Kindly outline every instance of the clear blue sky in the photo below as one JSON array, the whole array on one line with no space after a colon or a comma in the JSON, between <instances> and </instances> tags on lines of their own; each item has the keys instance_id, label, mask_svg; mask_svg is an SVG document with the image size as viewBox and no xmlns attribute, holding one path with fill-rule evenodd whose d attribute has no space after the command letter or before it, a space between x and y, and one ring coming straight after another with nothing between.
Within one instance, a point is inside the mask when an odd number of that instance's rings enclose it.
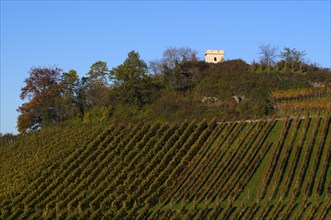
<instances>
[{"instance_id":1,"label":"clear blue sky","mask_svg":"<svg viewBox=\"0 0 331 220\"><path fill-rule=\"evenodd\" d=\"M84 1L1 1L1 133L9 132L16 133L17 109L23 102L19 98L20 90L24 85L23 80L29 76L28 72L31 67L44 67L56 65L66 71L73 69L77 70L80 76L85 75L93 63L99 60L106 61L110 69L122 63L130 50L136 50L146 62L162 57L162 52L169 47L181 47L188 46L198 51L198 56L203 59L205 49L225 49L225 59L241 58L249 63L255 59L258 60L258 45L269 43L280 48L287 47L305 50L310 61L315 62L324 67L330 67L330 1L193 1Z\"/></svg>"}]
</instances>

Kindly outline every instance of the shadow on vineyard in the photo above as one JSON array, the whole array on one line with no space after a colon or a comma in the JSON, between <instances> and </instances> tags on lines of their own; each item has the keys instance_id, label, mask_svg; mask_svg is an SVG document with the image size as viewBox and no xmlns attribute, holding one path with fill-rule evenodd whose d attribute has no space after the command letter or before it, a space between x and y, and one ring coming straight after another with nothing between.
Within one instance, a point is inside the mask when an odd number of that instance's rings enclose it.
<instances>
[{"instance_id":1,"label":"shadow on vineyard","mask_svg":"<svg viewBox=\"0 0 331 220\"><path fill-rule=\"evenodd\" d=\"M331 116L324 113L317 117L303 117L299 115L278 120L274 117L269 120L246 122L235 121L228 123L204 120L186 121L176 124L154 122L146 123L95 125L55 125L45 128L38 132L22 135L0 148L0 219L60 219L64 218L73 219L205 219L331 219Z\"/></svg>"}]
</instances>

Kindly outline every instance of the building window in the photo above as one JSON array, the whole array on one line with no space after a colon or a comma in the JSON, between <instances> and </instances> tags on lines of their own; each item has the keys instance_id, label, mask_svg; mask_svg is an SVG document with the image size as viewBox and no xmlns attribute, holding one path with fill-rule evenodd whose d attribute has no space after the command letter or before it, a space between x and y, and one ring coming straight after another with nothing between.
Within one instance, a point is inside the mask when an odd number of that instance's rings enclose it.
<instances>
[{"instance_id":1,"label":"building window","mask_svg":"<svg viewBox=\"0 0 331 220\"><path fill-rule=\"evenodd\" d=\"M215 56L214 59L215 63L217 60L217 58Z\"/></svg>"}]
</instances>

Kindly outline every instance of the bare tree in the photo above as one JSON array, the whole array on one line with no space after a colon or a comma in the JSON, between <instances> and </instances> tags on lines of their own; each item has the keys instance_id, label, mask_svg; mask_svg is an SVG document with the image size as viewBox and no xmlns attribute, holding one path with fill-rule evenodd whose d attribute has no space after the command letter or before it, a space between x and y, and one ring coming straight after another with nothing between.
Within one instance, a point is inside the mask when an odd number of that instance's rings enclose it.
<instances>
[{"instance_id":1,"label":"bare tree","mask_svg":"<svg viewBox=\"0 0 331 220\"><path fill-rule=\"evenodd\" d=\"M154 60L149 63L149 66L150 70L154 73L160 73L166 68L173 70L176 66L176 65L181 64L187 61L196 61L197 59L197 51L194 50L188 47L182 47L178 48L170 47L163 52L163 56L161 60Z\"/></svg>"},{"instance_id":2,"label":"bare tree","mask_svg":"<svg viewBox=\"0 0 331 220\"><path fill-rule=\"evenodd\" d=\"M153 74L161 74L162 70L162 64L160 60L153 60L149 62L149 67L148 67L152 73Z\"/></svg>"},{"instance_id":3,"label":"bare tree","mask_svg":"<svg viewBox=\"0 0 331 220\"><path fill-rule=\"evenodd\" d=\"M176 64L179 64L187 61L191 61L196 60L196 56L197 52L194 50L190 48L186 47L176 48L171 47L164 51L162 61L163 64L167 65L167 67L171 69L175 68Z\"/></svg>"},{"instance_id":4,"label":"bare tree","mask_svg":"<svg viewBox=\"0 0 331 220\"><path fill-rule=\"evenodd\" d=\"M268 71L269 71L271 65L274 64L277 57L277 47L272 46L269 44L260 44L259 47L260 61L261 65L265 65L266 66Z\"/></svg>"}]
</instances>

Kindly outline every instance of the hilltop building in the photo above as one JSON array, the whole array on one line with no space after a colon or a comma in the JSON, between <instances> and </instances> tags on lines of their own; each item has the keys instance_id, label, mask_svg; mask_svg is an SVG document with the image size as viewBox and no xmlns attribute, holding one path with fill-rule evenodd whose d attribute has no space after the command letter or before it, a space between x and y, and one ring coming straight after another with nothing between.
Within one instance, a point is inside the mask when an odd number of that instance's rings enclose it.
<instances>
[{"instance_id":1,"label":"hilltop building","mask_svg":"<svg viewBox=\"0 0 331 220\"><path fill-rule=\"evenodd\" d=\"M223 62L224 60L224 50L206 50L205 55L205 62L208 63L216 63Z\"/></svg>"}]
</instances>

